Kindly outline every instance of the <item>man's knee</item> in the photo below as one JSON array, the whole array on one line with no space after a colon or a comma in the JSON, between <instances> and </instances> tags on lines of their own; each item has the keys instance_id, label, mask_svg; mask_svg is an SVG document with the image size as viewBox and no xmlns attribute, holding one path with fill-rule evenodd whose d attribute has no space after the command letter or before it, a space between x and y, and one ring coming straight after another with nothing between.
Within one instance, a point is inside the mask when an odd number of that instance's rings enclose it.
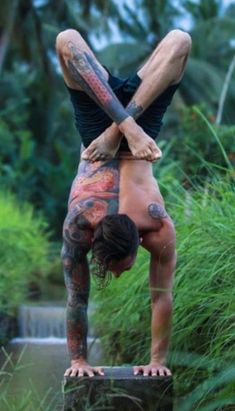
<instances>
[{"instance_id":1,"label":"man's knee","mask_svg":"<svg viewBox=\"0 0 235 411\"><path fill-rule=\"evenodd\" d=\"M77 47L78 46L80 41L81 43L82 37L79 32L73 29L66 29L58 34L56 38L56 49L59 55L60 54L62 56L68 53L68 47L66 47L69 41L70 42L75 42Z\"/></svg>"},{"instance_id":2,"label":"man's knee","mask_svg":"<svg viewBox=\"0 0 235 411\"><path fill-rule=\"evenodd\" d=\"M167 34L166 38L169 43L168 45L174 54L174 55L181 56L188 55L190 51L192 42L191 37L188 33L183 31L179 29L176 29L171 31Z\"/></svg>"}]
</instances>

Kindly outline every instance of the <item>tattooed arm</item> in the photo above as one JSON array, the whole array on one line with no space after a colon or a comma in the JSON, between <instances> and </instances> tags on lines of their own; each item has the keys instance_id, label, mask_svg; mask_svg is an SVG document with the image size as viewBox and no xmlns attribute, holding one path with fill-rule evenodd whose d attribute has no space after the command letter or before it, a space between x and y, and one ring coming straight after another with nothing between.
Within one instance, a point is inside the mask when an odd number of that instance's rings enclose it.
<instances>
[{"instance_id":1,"label":"tattooed arm","mask_svg":"<svg viewBox=\"0 0 235 411\"><path fill-rule=\"evenodd\" d=\"M63 231L63 245L61 254L63 263L65 284L68 292L68 296L66 312L67 343L72 366L65 371L65 376L69 376L82 375L86 374L90 376L94 375L94 371L102 374L102 370L90 367L87 362L87 335L88 325L87 312L90 284L89 268L86 255L90 248L91 240L91 231L84 227L86 223L83 217L74 215L74 209L68 213L65 221Z\"/></svg>"}]
</instances>

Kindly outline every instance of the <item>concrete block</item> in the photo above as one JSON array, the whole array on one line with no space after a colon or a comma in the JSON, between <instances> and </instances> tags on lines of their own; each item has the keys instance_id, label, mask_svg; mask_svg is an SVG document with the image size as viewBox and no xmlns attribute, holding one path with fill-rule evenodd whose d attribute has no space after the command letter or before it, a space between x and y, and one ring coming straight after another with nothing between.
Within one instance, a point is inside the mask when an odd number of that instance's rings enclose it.
<instances>
[{"instance_id":1,"label":"concrete block","mask_svg":"<svg viewBox=\"0 0 235 411\"><path fill-rule=\"evenodd\" d=\"M145 377L141 375L134 376L132 367L104 367L105 376L95 376L91 378L87 377L65 377L64 382L64 411L119 411L173 411L173 382L172 377L153 377L151 376Z\"/></svg>"}]
</instances>

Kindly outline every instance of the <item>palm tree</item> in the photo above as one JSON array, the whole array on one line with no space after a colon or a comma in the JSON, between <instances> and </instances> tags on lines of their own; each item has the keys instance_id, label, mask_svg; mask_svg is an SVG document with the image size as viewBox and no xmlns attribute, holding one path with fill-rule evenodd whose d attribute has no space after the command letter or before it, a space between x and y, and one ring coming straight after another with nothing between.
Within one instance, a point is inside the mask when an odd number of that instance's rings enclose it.
<instances>
[{"instance_id":1,"label":"palm tree","mask_svg":"<svg viewBox=\"0 0 235 411\"><path fill-rule=\"evenodd\" d=\"M185 104L202 103L206 102L209 109L216 113L221 92L228 67L233 57L234 51L231 45L231 39L235 30L234 10L232 6L223 9L220 0L201 0L196 3L189 0L182 2L180 11L171 0L161 1L135 0L133 8L125 2L123 8L119 11L117 23L122 37L122 42L106 45L99 53L100 59L114 71L125 74L135 69L149 54L158 41L171 29L180 25L183 17L187 11L191 25L190 33L193 41L193 46L187 69L180 90L181 97ZM229 90L226 114L226 119L232 118L232 111L229 107L234 105L235 95L235 85L231 85Z\"/></svg>"}]
</instances>

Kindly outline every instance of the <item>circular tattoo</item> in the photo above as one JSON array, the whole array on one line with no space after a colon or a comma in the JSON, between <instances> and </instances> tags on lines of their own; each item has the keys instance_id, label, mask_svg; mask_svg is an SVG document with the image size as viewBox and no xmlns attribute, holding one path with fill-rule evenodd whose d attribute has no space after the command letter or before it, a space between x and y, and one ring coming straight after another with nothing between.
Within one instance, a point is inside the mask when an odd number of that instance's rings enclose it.
<instances>
[{"instance_id":1,"label":"circular tattoo","mask_svg":"<svg viewBox=\"0 0 235 411\"><path fill-rule=\"evenodd\" d=\"M160 219L165 218L167 217L167 213L163 206L162 206L159 204L155 203L151 203L148 207L148 213L152 218L156 219Z\"/></svg>"}]
</instances>

